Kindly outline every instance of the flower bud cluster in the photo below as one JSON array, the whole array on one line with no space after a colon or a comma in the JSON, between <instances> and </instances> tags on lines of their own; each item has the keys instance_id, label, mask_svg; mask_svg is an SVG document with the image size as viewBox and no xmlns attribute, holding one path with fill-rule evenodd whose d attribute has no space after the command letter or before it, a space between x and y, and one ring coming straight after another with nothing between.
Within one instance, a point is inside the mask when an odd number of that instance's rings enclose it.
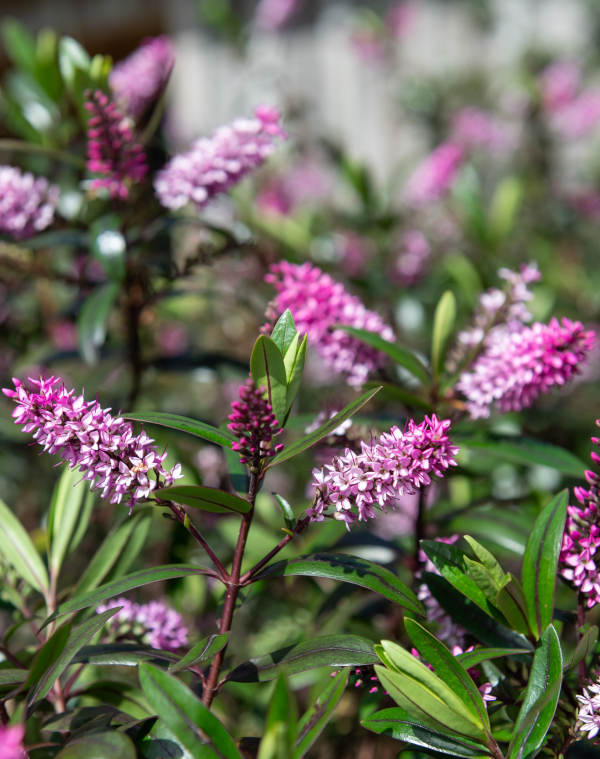
<instances>
[{"instance_id":1,"label":"flower bud cluster","mask_svg":"<svg viewBox=\"0 0 600 759\"><path fill-rule=\"evenodd\" d=\"M265 398L265 389L257 388L252 378L249 378L239 391L240 401L234 401L232 405L232 412L229 416L228 428L237 437L239 442L233 443L232 448L241 454L240 461L247 464L252 471L259 472L264 462L282 449L283 444L273 444L273 439L281 430L270 404Z\"/></svg>"},{"instance_id":2,"label":"flower bud cluster","mask_svg":"<svg viewBox=\"0 0 600 759\"><path fill-rule=\"evenodd\" d=\"M173 44L168 36L163 35L158 37L147 39L132 53L126 58L115 65L110 73L109 82L114 98L124 110L134 118L139 118L145 111L166 84L174 62L174 55Z\"/></svg>"}]
</instances>

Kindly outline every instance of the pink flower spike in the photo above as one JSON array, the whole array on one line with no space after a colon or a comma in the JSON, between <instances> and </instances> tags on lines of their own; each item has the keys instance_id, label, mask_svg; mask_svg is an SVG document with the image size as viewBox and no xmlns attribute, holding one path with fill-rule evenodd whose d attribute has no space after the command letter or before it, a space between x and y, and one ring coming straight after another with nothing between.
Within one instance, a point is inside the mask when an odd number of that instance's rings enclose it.
<instances>
[{"instance_id":1,"label":"pink flower spike","mask_svg":"<svg viewBox=\"0 0 600 759\"><path fill-rule=\"evenodd\" d=\"M420 207L426 206L445 195L453 183L464 158L464 151L462 147L451 142L447 142L437 147L414 171L408 181L405 192L406 200L409 206Z\"/></svg>"}]
</instances>

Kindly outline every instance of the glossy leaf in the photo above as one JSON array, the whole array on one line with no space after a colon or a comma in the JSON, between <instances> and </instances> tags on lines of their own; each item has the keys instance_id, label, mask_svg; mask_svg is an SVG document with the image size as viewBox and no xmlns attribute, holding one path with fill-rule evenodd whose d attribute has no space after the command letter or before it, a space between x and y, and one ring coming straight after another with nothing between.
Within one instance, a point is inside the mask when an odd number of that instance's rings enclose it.
<instances>
[{"instance_id":1,"label":"glossy leaf","mask_svg":"<svg viewBox=\"0 0 600 759\"><path fill-rule=\"evenodd\" d=\"M184 657L169 667L169 671L173 673L193 665L198 665L209 660L226 646L228 641L229 636L228 632L223 634L214 634L207 637L200 641L192 647Z\"/></svg>"},{"instance_id":2,"label":"glossy leaf","mask_svg":"<svg viewBox=\"0 0 600 759\"><path fill-rule=\"evenodd\" d=\"M233 494L213 488L199 485L181 485L155 491L156 497L160 499L173 501L209 512L230 514L234 513L243 514L251 510L251 506L249 502Z\"/></svg>"},{"instance_id":3,"label":"glossy leaf","mask_svg":"<svg viewBox=\"0 0 600 759\"><path fill-rule=\"evenodd\" d=\"M431 352L431 361L433 374L436 378L443 367L445 352L445 348L448 340L453 331L456 315L456 304L454 294L450 291L446 291L442 296L436 307L434 315L433 326Z\"/></svg>"},{"instance_id":4,"label":"glossy leaf","mask_svg":"<svg viewBox=\"0 0 600 759\"><path fill-rule=\"evenodd\" d=\"M279 348L272 339L264 335L260 335L254 345L250 359L250 373L258 388L264 388L275 416L280 422L285 419L286 411L287 381L286 372L282 355Z\"/></svg>"},{"instance_id":5,"label":"glossy leaf","mask_svg":"<svg viewBox=\"0 0 600 759\"><path fill-rule=\"evenodd\" d=\"M281 561L271 565L254 578L259 579L276 576L306 576L327 578L360 586L380 594L393 602L418 614L424 614L424 608L413 592L388 569L355 556L344 554L330 554L322 553Z\"/></svg>"},{"instance_id":6,"label":"glossy leaf","mask_svg":"<svg viewBox=\"0 0 600 759\"><path fill-rule=\"evenodd\" d=\"M531 654L531 649L519 648L490 648L478 647L473 650L457 655L455 658L467 669L474 667L483 662L507 656L515 656L525 654Z\"/></svg>"},{"instance_id":7,"label":"glossy leaf","mask_svg":"<svg viewBox=\"0 0 600 759\"><path fill-rule=\"evenodd\" d=\"M226 448L231 448L232 443L237 439L228 430L221 428L216 428L209 424L190 418L165 412L145 412L141 413L128 413L123 415L123 418L148 424L152 424L177 430L198 437Z\"/></svg>"},{"instance_id":8,"label":"glossy leaf","mask_svg":"<svg viewBox=\"0 0 600 759\"><path fill-rule=\"evenodd\" d=\"M31 586L44 595L48 590L48 577L46 569L39 554L33 544L29 536L17 518L4 502L0 500L0 552L21 578Z\"/></svg>"},{"instance_id":9,"label":"glossy leaf","mask_svg":"<svg viewBox=\"0 0 600 759\"><path fill-rule=\"evenodd\" d=\"M219 721L204 705L187 686L171 675L147 663L141 663L139 667L140 684L148 701L159 717L187 750L195 757L213 756L204 752L206 745L201 735L206 736L216 749L219 759L242 759L240 754L232 738Z\"/></svg>"},{"instance_id":10,"label":"glossy leaf","mask_svg":"<svg viewBox=\"0 0 600 759\"><path fill-rule=\"evenodd\" d=\"M393 707L376 712L360 722L364 727L378 734L383 734L413 746L438 753L461 757L465 759L480 759L490 755L486 745L440 732L417 723L403 708Z\"/></svg>"},{"instance_id":11,"label":"glossy leaf","mask_svg":"<svg viewBox=\"0 0 600 759\"><path fill-rule=\"evenodd\" d=\"M270 336L272 341L276 344L279 349L282 356L286 356L285 355L292 342L297 334L297 329L292 315L290 310L286 309L279 318L273 328Z\"/></svg>"},{"instance_id":12,"label":"glossy leaf","mask_svg":"<svg viewBox=\"0 0 600 759\"><path fill-rule=\"evenodd\" d=\"M297 732L297 710L296 701L289 685L288 679L284 672L281 672L276 681L274 690L270 700L265 727L265 733L259 749L258 759L292 759Z\"/></svg>"},{"instance_id":13,"label":"glossy leaf","mask_svg":"<svg viewBox=\"0 0 600 759\"><path fill-rule=\"evenodd\" d=\"M345 668L336 674L319 694L301 718L298 724L298 737L292 759L302 759L317 739L332 716L345 691L349 675L349 669Z\"/></svg>"},{"instance_id":14,"label":"glossy leaf","mask_svg":"<svg viewBox=\"0 0 600 759\"><path fill-rule=\"evenodd\" d=\"M534 756L542 746L547 732L552 722L560 694L563 669L562 653L559 638L553 626L549 625L543 632L534 656L524 700L514 727L513 736L506 755L508 759L529 759Z\"/></svg>"},{"instance_id":15,"label":"glossy leaf","mask_svg":"<svg viewBox=\"0 0 600 759\"><path fill-rule=\"evenodd\" d=\"M92 364L98 360L99 350L105 341L108 318L112 307L119 293L120 287L117 282L109 282L100 286L87 298L82 307L77 321L79 346L82 356L87 363Z\"/></svg>"},{"instance_id":16,"label":"glossy leaf","mask_svg":"<svg viewBox=\"0 0 600 759\"><path fill-rule=\"evenodd\" d=\"M278 494L276 493L272 493L281 511L286 527L292 531L296 525L296 519L292 508L288 501Z\"/></svg>"},{"instance_id":17,"label":"glossy leaf","mask_svg":"<svg viewBox=\"0 0 600 759\"><path fill-rule=\"evenodd\" d=\"M521 585L516 578L510 575L510 580L498 593L495 604L501 611L513 629L526 635L530 633L530 628L528 619L526 599Z\"/></svg>"},{"instance_id":18,"label":"glossy leaf","mask_svg":"<svg viewBox=\"0 0 600 759\"><path fill-rule=\"evenodd\" d=\"M300 340L296 338L284 356L284 364L286 372L287 385L286 400L286 414L288 414L295 399L301 383L305 362L307 347L307 337L305 334Z\"/></svg>"},{"instance_id":19,"label":"glossy leaf","mask_svg":"<svg viewBox=\"0 0 600 759\"><path fill-rule=\"evenodd\" d=\"M122 642L91 645L84 646L76 655L73 660L74 663L87 663L97 666L138 666L141 661L147 661L166 662L171 665L177 661L177 655L171 652L163 651L138 644Z\"/></svg>"},{"instance_id":20,"label":"glossy leaf","mask_svg":"<svg viewBox=\"0 0 600 759\"><path fill-rule=\"evenodd\" d=\"M595 652L598 639L598 627L592 624L584 633L578 642L571 656L564 666L564 672L573 668L588 656Z\"/></svg>"},{"instance_id":21,"label":"glossy leaf","mask_svg":"<svg viewBox=\"0 0 600 759\"><path fill-rule=\"evenodd\" d=\"M566 515L568 492L564 490L552 499L542 511L536 520L526 546L522 570L522 581L530 627L537 638L551 621L553 613L555 585L558 561Z\"/></svg>"},{"instance_id":22,"label":"glossy leaf","mask_svg":"<svg viewBox=\"0 0 600 759\"><path fill-rule=\"evenodd\" d=\"M376 395L380 388L378 387L363 394L358 398L349 404L334 416L329 419L317 429L286 447L272 459L270 466L281 463L298 455L317 443L322 439L332 433L341 423L355 414Z\"/></svg>"},{"instance_id":23,"label":"glossy leaf","mask_svg":"<svg viewBox=\"0 0 600 759\"><path fill-rule=\"evenodd\" d=\"M94 497L89 488L89 483L82 481L81 471L65 468L54 490L51 502L48 519L49 551L49 562L51 570L58 573L69 550L72 538L84 515L89 515L89 503Z\"/></svg>"},{"instance_id":24,"label":"glossy leaf","mask_svg":"<svg viewBox=\"0 0 600 759\"><path fill-rule=\"evenodd\" d=\"M274 679L282 669L290 675L323 666L334 667L357 666L373 664L378 661L371 641L356 635L327 635L278 650L273 653L251 659L235 668L227 677L228 680L239 682L261 682Z\"/></svg>"},{"instance_id":25,"label":"glossy leaf","mask_svg":"<svg viewBox=\"0 0 600 759\"><path fill-rule=\"evenodd\" d=\"M97 732L89 734L71 741L56 755L56 759L136 759L136 751L132 740L123 733L113 730L105 732Z\"/></svg>"}]
</instances>

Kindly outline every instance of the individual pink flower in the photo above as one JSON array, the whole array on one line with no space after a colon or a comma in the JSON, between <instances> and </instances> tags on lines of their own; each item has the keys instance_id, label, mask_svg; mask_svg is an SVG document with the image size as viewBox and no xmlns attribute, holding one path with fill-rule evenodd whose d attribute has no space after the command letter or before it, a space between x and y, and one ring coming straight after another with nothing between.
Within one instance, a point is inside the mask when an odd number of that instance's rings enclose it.
<instances>
[{"instance_id":1,"label":"individual pink flower","mask_svg":"<svg viewBox=\"0 0 600 759\"><path fill-rule=\"evenodd\" d=\"M581 72L577 65L568 61L557 61L544 69L540 77L540 83L542 100L545 110L551 113L556 112L572 102L576 97L580 88Z\"/></svg>"},{"instance_id":2,"label":"individual pink flower","mask_svg":"<svg viewBox=\"0 0 600 759\"><path fill-rule=\"evenodd\" d=\"M420 230L414 229L408 229L403 233L400 243L400 248L390 269L390 274L393 280L404 287L409 287L417 283L425 275L431 254L431 248L428 240Z\"/></svg>"},{"instance_id":3,"label":"individual pink flower","mask_svg":"<svg viewBox=\"0 0 600 759\"><path fill-rule=\"evenodd\" d=\"M30 173L24 173L15 167L6 165L0 167L0 232L18 240L25 239L43 230L52 224L59 194L59 188L50 184L47 179L40 177L36 178Z\"/></svg>"},{"instance_id":4,"label":"individual pink flower","mask_svg":"<svg viewBox=\"0 0 600 759\"><path fill-rule=\"evenodd\" d=\"M273 444L273 438L281 431L279 423L275 417L271 406L265 398L265 390L257 387L251 377L246 382L239 390L239 400L232 403L232 411L229 417L228 429L238 438L238 442L233 442L232 449L241 453L240 462L248 464L251 471L259 472L266 460L272 457L283 448L283 444Z\"/></svg>"},{"instance_id":5,"label":"individual pink flower","mask_svg":"<svg viewBox=\"0 0 600 759\"><path fill-rule=\"evenodd\" d=\"M216 195L227 191L247 174L262 164L275 150L277 138L286 138L280 123L280 115L277 109L259 105L252 119L238 119L228 126L222 126L209 138L200 138L193 143L190 150L172 158L158 174L154 183L155 191L162 205L173 210L179 209L192 202L197 208L203 207Z\"/></svg>"},{"instance_id":6,"label":"individual pink flower","mask_svg":"<svg viewBox=\"0 0 600 759\"><path fill-rule=\"evenodd\" d=\"M156 489L172 486L176 478L181 476L179 463L167 471L163 466L167 453L160 453L143 430L136 435L131 423L118 416L113 416L96 401L85 401L83 395L76 396L73 390L67 391L60 378L51 378L30 381L38 390L29 391L19 379L13 379L16 390L3 389L3 393L18 404L12 414L16 424L21 425L24 432L33 433L34 440L48 453L59 456L72 469L79 468L83 479L89 481L91 489L100 489L102 498L108 498L111 503L120 503L125 497L130 508L140 501L147 500Z\"/></svg>"},{"instance_id":7,"label":"individual pink flower","mask_svg":"<svg viewBox=\"0 0 600 759\"><path fill-rule=\"evenodd\" d=\"M0 726L0 755L1 759L27 759L27 754L23 746L23 740L26 728L22 725L15 725L13 726Z\"/></svg>"},{"instance_id":8,"label":"individual pink flower","mask_svg":"<svg viewBox=\"0 0 600 759\"><path fill-rule=\"evenodd\" d=\"M254 21L258 28L265 31L276 31L282 28L290 19L301 4L301 0L259 0L255 13Z\"/></svg>"},{"instance_id":9,"label":"individual pink flower","mask_svg":"<svg viewBox=\"0 0 600 759\"><path fill-rule=\"evenodd\" d=\"M173 609L163 601L153 601L146 604L138 604L125 598L118 598L101 605L95 610L99 614L112 608L122 607L106 624L104 629L114 639L134 638L154 649L169 651L176 651L187 645L188 639L188 631L180 614Z\"/></svg>"},{"instance_id":10,"label":"individual pink flower","mask_svg":"<svg viewBox=\"0 0 600 759\"><path fill-rule=\"evenodd\" d=\"M346 325L374 332L390 342L394 340L393 330L376 313L368 310L357 297L350 295L341 284L310 263L298 264L283 261L271 266L270 272L264 279L275 287L277 294L274 300L274 317L289 308L295 321L298 331L308 335L309 343L315 346L326 365L335 372L345 374L350 385L357 387L363 385L369 374L384 366L386 356L340 329L335 329L335 325Z\"/></svg>"},{"instance_id":11,"label":"individual pink flower","mask_svg":"<svg viewBox=\"0 0 600 759\"><path fill-rule=\"evenodd\" d=\"M445 195L453 183L464 158L464 149L453 142L446 142L437 147L414 171L408 181L405 192L406 201L410 205L416 207L426 206Z\"/></svg>"},{"instance_id":12,"label":"individual pink flower","mask_svg":"<svg viewBox=\"0 0 600 759\"><path fill-rule=\"evenodd\" d=\"M165 35L144 40L140 46L126 58L115 65L112 70L109 77L109 83L115 99L124 110L136 119L140 117L164 87L172 69L174 61L174 51L171 39Z\"/></svg>"},{"instance_id":13,"label":"individual pink flower","mask_svg":"<svg viewBox=\"0 0 600 759\"><path fill-rule=\"evenodd\" d=\"M581 323L564 318L560 322L554 318L548 324L538 323L513 331L503 331L487 342L485 349L470 370L462 373L456 386L457 390L465 396L467 409L472 418L487 418L495 405L501 412L517 411L530 406L540 394L564 385L579 371L580 364L586 359L593 345L593 332L585 330Z\"/></svg>"},{"instance_id":14,"label":"individual pink flower","mask_svg":"<svg viewBox=\"0 0 600 759\"><path fill-rule=\"evenodd\" d=\"M90 184L91 190L106 189L113 198L128 198L130 185L143 181L147 172L146 156L141 146L135 141L129 121L125 118L114 102L110 101L107 95L100 90L86 92L85 108L90 114L88 125L88 153L87 168L90 173L102 175L91 180Z\"/></svg>"},{"instance_id":15,"label":"individual pink flower","mask_svg":"<svg viewBox=\"0 0 600 759\"><path fill-rule=\"evenodd\" d=\"M307 513L311 521L322 521L326 515L344 521L348 528L355 522L374 518L379 510L396 507L399 498L431 483L432 476L442 477L446 469L456 464L454 457L459 449L450 443L447 433L451 420L438 420L434 414L419 424L410 419L404 432L395 426L370 443L361 442L361 451L357 453L347 448L343 454L334 458L331 463L320 469L313 470L314 501Z\"/></svg>"}]
</instances>

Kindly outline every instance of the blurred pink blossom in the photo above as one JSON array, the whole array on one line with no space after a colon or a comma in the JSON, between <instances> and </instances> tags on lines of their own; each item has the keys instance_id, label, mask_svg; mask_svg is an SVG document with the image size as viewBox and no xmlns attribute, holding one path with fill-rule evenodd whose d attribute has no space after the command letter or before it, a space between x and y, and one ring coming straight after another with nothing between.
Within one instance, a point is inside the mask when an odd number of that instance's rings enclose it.
<instances>
[{"instance_id":1,"label":"blurred pink blossom","mask_svg":"<svg viewBox=\"0 0 600 759\"><path fill-rule=\"evenodd\" d=\"M24 725L15 725L13 726L0 726L0 756L3 759L27 759L27 754L22 744L25 732Z\"/></svg>"},{"instance_id":2,"label":"blurred pink blossom","mask_svg":"<svg viewBox=\"0 0 600 759\"><path fill-rule=\"evenodd\" d=\"M462 147L452 142L447 142L440 145L419 164L408 180L405 192L405 196L408 204L414 207L425 206L443 196L450 188L456 177L464 157L464 151Z\"/></svg>"},{"instance_id":3,"label":"blurred pink blossom","mask_svg":"<svg viewBox=\"0 0 600 759\"><path fill-rule=\"evenodd\" d=\"M502 152L514 146L515 136L512 130L507 125L503 124L487 111L474 107L466 107L457 112L452 122L452 141L457 144L467 149L474 148L483 148L496 152Z\"/></svg>"},{"instance_id":4,"label":"blurred pink blossom","mask_svg":"<svg viewBox=\"0 0 600 759\"><path fill-rule=\"evenodd\" d=\"M576 64L566 61L558 61L545 68L540 77L541 96L544 107L548 112L554 112L571 103L577 95L580 85L581 73L579 68Z\"/></svg>"},{"instance_id":5,"label":"blurred pink blossom","mask_svg":"<svg viewBox=\"0 0 600 759\"><path fill-rule=\"evenodd\" d=\"M577 98L553 113L552 118L552 125L563 137L570 138L584 137L597 127L600 122L600 88L590 88L581 93Z\"/></svg>"},{"instance_id":6,"label":"blurred pink blossom","mask_svg":"<svg viewBox=\"0 0 600 759\"><path fill-rule=\"evenodd\" d=\"M340 268L350 277L356 278L362 276L365 272L369 260L373 253L372 248L368 240L352 232L344 232L336 236L337 247L340 255Z\"/></svg>"},{"instance_id":7,"label":"blurred pink blossom","mask_svg":"<svg viewBox=\"0 0 600 759\"><path fill-rule=\"evenodd\" d=\"M386 13L385 19L386 27L390 34L397 38L404 37L407 32L410 28L414 20L416 9L415 3L410 0L400 0L393 3Z\"/></svg>"},{"instance_id":8,"label":"blurred pink blossom","mask_svg":"<svg viewBox=\"0 0 600 759\"><path fill-rule=\"evenodd\" d=\"M258 28L267 31L276 31L280 29L285 25L301 4L300 0L260 0L256 9L255 16L255 23Z\"/></svg>"},{"instance_id":9,"label":"blurred pink blossom","mask_svg":"<svg viewBox=\"0 0 600 759\"><path fill-rule=\"evenodd\" d=\"M410 229L405 231L402 237L399 251L392 265L390 272L391 278L400 285L407 286L413 285L425 274L431 253L431 247L426 237L420 230Z\"/></svg>"}]
</instances>

